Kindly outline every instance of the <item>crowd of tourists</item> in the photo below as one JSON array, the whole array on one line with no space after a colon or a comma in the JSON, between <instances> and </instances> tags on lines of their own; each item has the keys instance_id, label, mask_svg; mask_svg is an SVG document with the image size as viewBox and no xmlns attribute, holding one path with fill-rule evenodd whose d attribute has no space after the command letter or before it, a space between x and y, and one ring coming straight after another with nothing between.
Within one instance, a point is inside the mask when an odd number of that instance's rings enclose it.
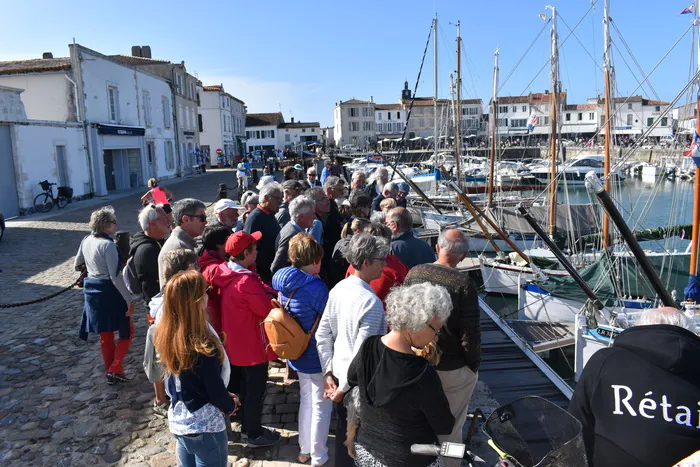
<instances>
[{"instance_id":1,"label":"crowd of tourists","mask_svg":"<svg viewBox=\"0 0 700 467\"><path fill-rule=\"evenodd\" d=\"M412 455L409 447L415 443L461 442L471 396L477 382L481 356L480 316L476 283L456 268L469 252L467 237L461 230L442 230L434 248L415 235L413 217L406 205L407 185L391 183L387 169L378 169L371 183L361 170L349 175L326 163L319 181L316 169L289 168L281 184L271 176L258 186L259 192L245 191L240 200L222 199L216 202L209 220L204 202L188 198L172 202L158 193L137 215L141 231L132 236L128 258L123 257L112 238L117 230L116 212L108 206L91 213L90 234L82 242L75 260L76 268L86 270L81 338L99 332L107 385L130 382L122 365L135 331L132 319L135 304L142 299L149 307L144 369L154 388L153 412L168 419L170 430L176 439L179 466L225 466L231 419L240 422L243 441L252 449L273 445L280 440L279 431L261 424L270 364L287 365L287 382L299 380L300 398L298 413L298 462L330 466L328 443L332 412L336 413L334 466L460 466L460 460ZM601 459L604 453L625 448L613 439L614 423L603 434L590 398L599 397L600 376L586 376L584 387L573 397L572 412L584 422L590 457ZM267 331L274 299L304 332L307 343L297 356L282 362L273 349L277 338ZM669 348L673 339L673 329L665 331ZM699 352L696 340L687 352Z\"/></svg>"}]
</instances>

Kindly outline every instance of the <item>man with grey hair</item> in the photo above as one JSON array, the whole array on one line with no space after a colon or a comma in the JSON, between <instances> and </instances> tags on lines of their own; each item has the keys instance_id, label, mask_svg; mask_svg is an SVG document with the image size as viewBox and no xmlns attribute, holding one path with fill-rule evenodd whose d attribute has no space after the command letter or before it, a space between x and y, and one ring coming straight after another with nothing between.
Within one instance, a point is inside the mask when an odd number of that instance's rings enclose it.
<instances>
[{"instance_id":1,"label":"man with grey hair","mask_svg":"<svg viewBox=\"0 0 700 467\"><path fill-rule=\"evenodd\" d=\"M351 190L364 190L366 186L366 173L361 170L355 170L352 175L351 180Z\"/></svg>"},{"instance_id":2,"label":"man with grey hair","mask_svg":"<svg viewBox=\"0 0 700 467\"><path fill-rule=\"evenodd\" d=\"M389 182L389 173L387 167L379 167L373 175L374 180L365 188L366 193L373 199L378 195L382 194L383 189L385 184Z\"/></svg>"},{"instance_id":3,"label":"man with grey hair","mask_svg":"<svg viewBox=\"0 0 700 467\"><path fill-rule=\"evenodd\" d=\"M476 284L469 276L458 271L456 266L469 254L468 242L464 233L455 229L441 231L436 248L438 259L434 263L418 265L411 269L405 279L404 285L427 283L444 287L449 293L452 303L452 310L449 317L444 323L438 335L437 345L441 353L440 363L436 367L455 422L451 434L439 436L441 442L451 442L460 443L462 439L462 431L468 412L469 402L477 381L480 359L480 314ZM444 458L445 467L458 467L461 463L457 460Z\"/></svg>"},{"instance_id":4,"label":"man with grey hair","mask_svg":"<svg viewBox=\"0 0 700 467\"><path fill-rule=\"evenodd\" d=\"M393 253L410 269L420 264L431 263L435 261L435 255L428 243L416 237L413 232L413 219L409 209L398 207L389 211L386 218L386 225L392 230L392 241L391 245Z\"/></svg>"},{"instance_id":5,"label":"man with grey hair","mask_svg":"<svg viewBox=\"0 0 700 467\"><path fill-rule=\"evenodd\" d=\"M380 205L383 200L389 198L397 200L399 191L397 183L392 181L385 184L380 194L374 197L372 205L372 211L380 211L381 209Z\"/></svg>"},{"instance_id":6,"label":"man with grey hair","mask_svg":"<svg viewBox=\"0 0 700 467\"><path fill-rule=\"evenodd\" d=\"M279 225L275 217L284 198L282 186L276 182L272 182L267 184L260 190L258 207L253 211L249 215L245 222L244 231L249 234L256 232L262 232L262 237L257 243L257 257L255 262L257 274L268 284L272 281L272 276L271 267L276 253L275 242L280 231Z\"/></svg>"},{"instance_id":7,"label":"man with grey hair","mask_svg":"<svg viewBox=\"0 0 700 467\"><path fill-rule=\"evenodd\" d=\"M323 268L325 273L325 278L329 289L335 286L345 275L345 271L335 269L336 264L332 261L332 257L335 246L340 239L345 221L338 208L337 200L344 195L345 189L345 181L338 176L332 175L327 178L324 184L324 191L328 199L328 212L324 214L317 210L318 218L321 223L323 228L321 245L322 244L324 248Z\"/></svg>"},{"instance_id":8,"label":"man with grey hair","mask_svg":"<svg viewBox=\"0 0 700 467\"><path fill-rule=\"evenodd\" d=\"M141 231L131 237L129 256L134 258L133 262L141 287L142 295L147 305L155 295L160 292L158 257L167 235L170 231L170 222L165 212L161 207L154 205L148 205L139 212L138 219Z\"/></svg>"},{"instance_id":9,"label":"man with grey hair","mask_svg":"<svg viewBox=\"0 0 700 467\"><path fill-rule=\"evenodd\" d=\"M336 448L335 466L352 466L353 462L344 446L347 428L347 413L342 403L344 395L349 389L347 378L347 370L353 358L364 340L370 335L386 334L386 320L382 303L370 286L370 282L380 277L390 251L390 245L386 239L366 233L360 233L353 236L345 250L345 258L355 268L353 274L339 282L330 292L326 307L316 332L317 347L322 369L325 376L325 396L333 400L338 417L336 432Z\"/></svg>"},{"instance_id":10,"label":"man with grey hair","mask_svg":"<svg viewBox=\"0 0 700 467\"><path fill-rule=\"evenodd\" d=\"M169 251L182 248L194 251L195 245L195 238L201 236L207 223L206 207L202 201L191 198L185 198L174 203L172 209L173 220L176 226L164 244L158 256L159 284L165 284L163 268L164 257Z\"/></svg>"},{"instance_id":11,"label":"man with grey hair","mask_svg":"<svg viewBox=\"0 0 700 467\"><path fill-rule=\"evenodd\" d=\"M282 184L284 200L275 216L280 228L283 228L290 220L289 205L291 201L304 192L304 187L298 180L285 180Z\"/></svg>"},{"instance_id":12,"label":"man with grey hair","mask_svg":"<svg viewBox=\"0 0 700 467\"><path fill-rule=\"evenodd\" d=\"M281 230L276 239L276 253L271 268L272 275L281 268L289 266L290 262L288 257L289 245L289 241L299 233L309 233L315 219L315 209L316 203L314 199L307 195L303 195L296 198L291 202L289 207L291 219Z\"/></svg>"},{"instance_id":13,"label":"man with grey hair","mask_svg":"<svg viewBox=\"0 0 700 467\"><path fill-rule=\"evenodd\" d=\"M698 372L700 357L700 338L697 334L694 320L675 308L666 307L644 311L633 327L626 329L614 338L612 345L596 351L587 362L579 379L569 406L569 412L582 423L582 433L590 466L650 466L673 465L700 449L700 414L697 409L700 398L700 376Z\"/></svg>"}]
</instances>

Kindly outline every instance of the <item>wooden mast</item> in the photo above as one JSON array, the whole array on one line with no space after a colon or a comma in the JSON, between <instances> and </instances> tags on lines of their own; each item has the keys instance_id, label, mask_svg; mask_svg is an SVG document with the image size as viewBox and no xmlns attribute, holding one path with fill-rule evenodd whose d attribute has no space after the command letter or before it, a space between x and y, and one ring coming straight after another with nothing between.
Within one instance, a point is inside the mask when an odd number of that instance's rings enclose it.
<instances>
[{"instance_id":1,"label":"wooden mast","mask_svg":"<svg viewBox=\"0 0 700 467\"><path fill-rule=\"evenodd\" d=\"M604 68L605 90L605 101L604 105L605 119L604 174L605 186L605 191L610 192L610 175L611 163L610 156L612 140L612 133L613 119L612 108L613 104L612 99L611 72L612 72L611 61L611 42L609 26L610 13L609 12L609 0L605 0L604 7L604 16L603 20L604 30ZM603 220L602 243L604 250L610 246L609 219L607 212L603 211Z\"/></svg>"},{"instance_id":2,"label":"wooden mast","mask_svg":"<svg viewBox=\"0 0 700 467\"><path fill-rule=\"evenodd\" d=\"M697 276L698 270L698 255L700 235L699 236L700 220L700 168L698 168L696 162L694 185L694 200L692 226L690 266L690 276ZM695 7L695 25L698 30L696 34L697 39L698 69L700 69L700 34L700 5L700 0L696 0L694 5ZM696 118L696 125L695 134L693 140L695 145L699 144L697 136L700 132L700 89L699 87L697 104L698 114Z\"/></svg>"},{"instance_id":3,"label":"wooden mast","mask_svg":"<svg viewBox=\"0 0 700 467\"><path fill-rule=\"evenodd\" d=\"M457 22L457 45L456 49L457 57L456 84L456 124L455 139L456 169L457 183L460 188L462 187L461 160L461 104L460 99L462 82L461 77L461 32L460 21Z\"/></svg>"},{"instance_id":4,"label":"wooden mast","mask_svg":"<svg viewBox=\"0 0 700 467\"><path fill-rule=\"evenodd\" d=\"M490 165L488 191L488 205L490 208L493 204L494 174L495 170L496 148L497 142L496 138L497 120L497 112L498 106L497 101L499 74L499 51L497 48L494 54L494 73L493 82L492 105L490 115L491 137Z\"/></svg>"},{"instance_id":5,"label":"wooden mast","mask_svg":"<svg viewBox=\"0 0 700 467\"><path fill-rule=\"evenodd\" d=\"M549 201L550 205L549 214L549 233L552 237L556 231L556 208L557 182L556 178L557 174L557 116L558 94L558 51L556 21L556 7L547 7L552 9L551 49L550 65L551 71L551 93L550 97L551 107L551 149L550 187L549 188L550 193Z\"/></svg>"}]
</instances>

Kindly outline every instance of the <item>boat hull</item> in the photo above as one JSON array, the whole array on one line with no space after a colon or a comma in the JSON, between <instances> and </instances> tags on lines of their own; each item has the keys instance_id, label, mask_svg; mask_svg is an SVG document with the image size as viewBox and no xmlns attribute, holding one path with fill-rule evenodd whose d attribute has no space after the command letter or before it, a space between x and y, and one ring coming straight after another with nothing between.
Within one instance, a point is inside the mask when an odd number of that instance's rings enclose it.
<instances>
[{"instance_id":1,"label":"boat hull","mask_svg":"<svg viewBox=\"0 0 700 467\"><path fill-rule=\"evenodd\" d=\"M487 258L480 256L480 270L483 278L484 288L487 293L514 295L518 295L521 287L529 281L536 279L536 275L532 268L525 266L518 266L499 263ZM554 276L559 277L570 275L565 271L545 270L541 270L546 276L550 277Z\"/></svg>"}]
</instances>

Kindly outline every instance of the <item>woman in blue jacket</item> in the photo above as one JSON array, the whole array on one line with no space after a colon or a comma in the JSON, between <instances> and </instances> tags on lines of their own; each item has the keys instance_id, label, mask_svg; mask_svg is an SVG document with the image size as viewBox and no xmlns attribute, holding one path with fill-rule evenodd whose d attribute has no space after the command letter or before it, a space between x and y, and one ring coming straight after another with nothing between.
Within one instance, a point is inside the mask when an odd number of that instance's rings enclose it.
<instances>
[{"instance_id":1,"label":"woman in blue jacket","mask_svg":"<svg viewBox=\"0 0 700 467\"><path fill-rule=\"evenodd\" d=\"M290 240L288 253L291 266L278 270L273 277L272 284L274 289L279 291L278 301L287 307L288 312L296 317L307 333L318 324L328 298L328 288L318 276L324 251L322 246L316 242L312 235L305 233L299 233ZM304 464L310 460L312 466L322 466L328 461L328 451L326 443L328 435L332 408L331 400L323 397L324 389L324 380L317 350L315 336L312 337L306 350L298 359L288 361L289 365L298 372L300 387L299 432L300 455L298 461Z\"/></svg>"},{"instance_id":2,"label":"woman in blue jacket","mask_svg":"<svg viewBox=\"0 0 700 467\"><path fill-rule=\"evenodd\" d=\"M214 330L207 322L207 282L198 271L188 270L179 272L168 281L165 287L162 314L155 331L155 346L166 374L166 390L171 399L171 405L168 412L169 427L177 442L178 465L186 467L227 467L227 439L224 414L233 415L239 404L237 396L228 392L222 377L224 358L223 346Z\"/></svg>"}]
</instances>

